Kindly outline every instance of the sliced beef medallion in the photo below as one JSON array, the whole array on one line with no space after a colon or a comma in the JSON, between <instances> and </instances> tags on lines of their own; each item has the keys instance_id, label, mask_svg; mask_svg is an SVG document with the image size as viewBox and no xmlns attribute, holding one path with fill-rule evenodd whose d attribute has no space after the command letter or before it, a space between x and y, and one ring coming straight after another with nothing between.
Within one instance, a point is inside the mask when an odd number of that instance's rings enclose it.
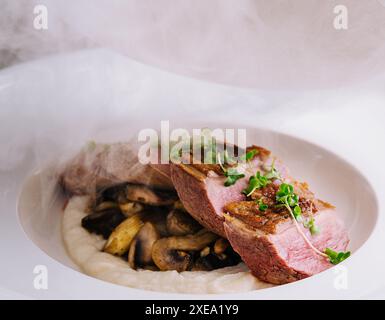
<instances>
[{"instance_id":1,"label":"sliced beef medallion","mask_svg":"<svg viewBox=\"0 0 385 320\"><path fill-rule=\"evenodd\" d=\"M228 239L231 245L250 269L255 276L264 281L275 284L282 284L295 281L312 275L322 271L332 266L326 257L315 252L306 241L298 230L290 213L284 206L276 205L276 195L282 180L293 185L299 198L298 203L302 210L304 222L313 217L315 225L320 229L319 233L311 235L308 228L304 227L302 223L297 224L308 240L318 251L323 251L328 248L338 251L342 251L346 249L349 239L343 223L337 216L333 206L322 201L315 199L313 194L305 183L299 183L289 176L287 168L278 160L269 153L259 153L247 164L248 168L245 172L245 177L228 187L224 186L226 177L217 170L207 170L207 165L203 169L196 165L171 164L171 177L178 194L186 210L199 222L210 230ZM249 178L259 171L265 175L271 170L272 162L280 175L280 179L272 179L266 186L256 189L246 196L242 192L249 184ZM261 198L267 207L261 208Z\"/></svg>"},{"instance_id":2,"label":"sliced beef medallion","mask_svg":"<svg viewBox=\"0 0 385 320\"><path fill-rule=\"evenodd\" d=\"M200 223L210 230L222 236L226 237L223 224L224 220L223 213L223 209L226 204L233 201L244 200L245 196L241 191L247 187L249 177L253 175L258 171L266 172L271 169L272 163L279 170L282 176L287 177L289 174L287 168L267 150L261 147L254 146L247 148L247 151L253 150L257 151L254 157L242 167L245 178L239 180L234 184L230 186L225 186L226 177L218 164L207 165L201 164L171 164L171 178L179 197L187 211Z\"/></svg>"},{"instance_id":3,"label":"sliced beef medallion","mask_svg":"<svg viewBox=\"0 0 385 320\"><path fill-rule=\"evenodd\" d=\"M225 221L224 226L227 237L233 248L242 258L253 274L261 280L275 284L282 284L291 282L311 276L331 267L331 263L324 257L315 252L305 241L298 231L290 214L285 209L275 212L271 209L261 212L258 205L255 201L232 202L225 206ZM309 230L299 223L300 228L315 248L322 252L328 247L336 251L344 251L349 243L349 238L343 223L337 216L333 206L318 200L314 200L311 214L320 233L312 235ZM303 218L309 220L309 216L303 208Z\"/></svg>"},{"instance_id":4,"label":"sliced beef medallion","mask_svg":"<svg viewBox=\"0 0 385 320\"><path fill-rule=\"evenodd\" d=\"M161 189L170 190L174 189L171 179L166 175L161 173L153 168L149 165L144 165L139 162L136 154L132 149L129 144L123 143L118 143L109 145L101 144L93 144L85 148L66 165L60 178L60 181L63 187L68 193L78 195L91 194L100 189L104 189L122 183L128 182L134 184L148 185L154 188Z\"/></svg>"}]
</instances>

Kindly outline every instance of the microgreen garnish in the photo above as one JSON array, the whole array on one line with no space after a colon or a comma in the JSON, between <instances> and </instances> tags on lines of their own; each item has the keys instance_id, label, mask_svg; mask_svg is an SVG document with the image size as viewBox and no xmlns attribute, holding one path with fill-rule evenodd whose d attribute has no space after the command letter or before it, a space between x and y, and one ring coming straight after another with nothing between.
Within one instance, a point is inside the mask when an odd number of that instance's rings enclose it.
<instances>
[{"instance_id":1,"label":"microgreen garnish","mask_svg":"<svg viewBox=\"0 0 385 320\"><path fill-rule=\"evenodd\" d=\"M249 184L247 188L243 190L243 195L244 193L247 197L251 195L255 190L262 188L266 186L272 182L272 180L279 179L281 179L279 172L274 168L275 159L272 163L270 170L264 175L263 175L258 171L255 175L250 177L249 182Z\"/></svg>"},{"instance_id":2,"label":"microgreen garnish","mask_svg":"<svg viewBox=\"0 0 385 320\"><path fill-rule=\"evenodd\" d=\"M326 253L322 252L315 247L313 245L306 236L301 229L298 223L302 221L302 215L301 209L298 204L299 198L294 192L294 188L291 184L282 183L276 195L276 201L280 204L277 206L284 206L288 211L293 219L295 225L298 231L301 235L310 248L318 254L324 257L328 257Z\"/></svg>"},{"instance_id":3,"label":"microgreen garnish","mask_svg":"<svg viewBox=\"0 0 385 320\"><path fill-rule=\"evenodd\" d=\"M294 217L297 221L301 222L302 220L302 211L299 205L298 204L299 199L298 195L294 193L294 188L291 184L282 183L276 195L276 201L280 204L284 206Z\"/></svg>"},{"instance_id":4,"label":"microgreen garnish","mask_svg":"<svg viewBox=\"0 0 385 320\"><path fill-rule=\"evenodd\" d=\"M223 154L223 159L225 164L232 165L236 164L236 160L232 157L229 155L227 150L225 150Z\"/></svg>"},{"instance_id":5,"label":"microgreen garnish","mask_svg":"<svg viewBox=\"0 0 385 320\"><path fill-rule=\"evenodd\" d=\"M253 159L255 155L259 153L260 152L256 149L253 149L246 153L246 161L249 161Z\"/></svg>"},{"instance_id":6,"label":"microgreen garnish","mask_svg":"<svg viewBox=\"0 0 385 320\"><path fill-rule=\"evenodd\" d=\"M301 207L299 205L295 205L297 206L294 206L293 211L293 213L297 221L301 222L302 220L302 214L301 216L302 212Z\"/></svg>"},{"instance_id":7,"label":"microgreen garnish","mask_svg":"<svg viewBox=\"0 0 385 320\"><path fill-rule=\"evenodd\" d=\"M274 179L282 180L282 179L279 172L278 171L275 167L275 159L274 159L271 165L270 169L265 175L266 178L270 180L276 180Z\"/></svg>"},{"instance_id":8,"label":"microgreen garnish","mask_svg":"<svg viewBox=\"0 0 385 320\"><path fill-rule=\"evenodd\" d=\"M233 167L228 168L228 169L223 166L221 159L221 155L219 152L217 155L217 161L221 168L224 173L225 177L227 177L227 178L224 183L224 186L228 187L235 184L238 180L245 177L246 176L242 173L239 173L236 168L231 168ZM226 154L225 152L224 157L226 160Z\"/></svg>"},{"instance_id":9,"label":"microgreen garnish","mask_svg":"<svg viewBox=\"0 0 385 320\"><path fill-rule=\"evenodd\" d=\"M311 235L315 235L319 233L320 232L319 227L315 225L315 221L313 215L312 217L303 223L304 227L309 229Z\"/></svg>"},{"instance_id":10,"label":"microgreen garnish","mask_svg":"<svg viewBox=\"0 0 385 320\"><path fill-rule=\"evenodd\" d=\"M244 154L239 158L243 161L244 161L248 162L252 160L257 153L258 155L259 151L257 149L253 149Z\"/></svg>"},{"instance_id":11,"label":"microgreen garnish","mask_svg":"<svg viewBox=\"0 0 385 320\"><path fill-rule=\"evenodd\" d=\"M327 255L330 262L331 263L335 265L338 264L349 257L351 253L349 252L351 251L343 252L337 252L329 248L326 248L325 250L325 254Z\"/></svg>"},{"instance_id":12,"label":"microgreen garnish","mask_svg":"<svg viewBox=\"0 0 385 320\"><path fill-rule=\"evenodd\" d=\"M251 195L256 189L259 189L264 187L271 182L264 176L263 177L259 171L255 174L255 175L250 177L249 180L249 184L247 188L243 190L243 192L247 197Z\"/></svg>"},{"instance_id":13,"label":"microgreen garnish","mask_svg":"<svg viewBox=\"0 0 385 320\"><path fill-rule=\"evenodd\" d=\"M230 168L224 172L224 174L227 178L224 183L224 186L228 187L229 186L233 185L240 179L245 177L245 175L241 173L239 173L236 169L232 168Z\"/></svg>"},{"instance_id":14,"label":"microgreen garnish","mask_svg":"<svg viewBox=\"0 0 385 320\"><path fill-rule=\"evenodd\" d=\"M268 209L268 205L264 203L262 198L260 198L257 202L257 203L259 206L259 211L263 212L267 210Z\"/></svg>"}]
</instances>

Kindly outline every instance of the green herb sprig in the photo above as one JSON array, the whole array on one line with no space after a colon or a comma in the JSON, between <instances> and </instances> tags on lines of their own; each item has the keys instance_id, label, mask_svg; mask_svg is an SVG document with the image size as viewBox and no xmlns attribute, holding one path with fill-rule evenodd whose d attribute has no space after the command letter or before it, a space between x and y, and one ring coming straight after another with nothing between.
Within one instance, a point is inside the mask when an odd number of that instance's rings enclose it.
<instances>
[{"instance_id":1,"label":"green herb sprig","mask_svg":"<svg viewBox=\"0 0 385 320\"><path fill-rule=\"evenodd\" d=\"M233 185L240 179L245 177L246 176L242 173L239 173L236 168L231 168L233 167L228 168L228 169L223 166L221 159L221 155L219 152L217 155L217 161L221 168L224 173L225 177L227 177L227 178L224 183L224 186L228 187ZM226 153L224 153L224 160L226 160Z\"/></svg>"},{"instance_id":2,"label":"green herb sprig","mask_svg":"<svg viewBox=\"0 0 385 320\"><path fill-rule=\"evenodd\" d=\"M301 208L298 203L300 198L294 192L294 187L289 184L282 183L278 192L277 191L276 199L279 204L278 206L282 206L286 207L288 211L292 213L295 218L298 222L303 222L303 226L308 229L313 236L319 233L319 229L315 223L314 217L312 215L307 221L303 221Z\"/></svg>"},{"instance_id":3,"label":"green herb sprig","mask_svg":"<svg viewBox=\"0 0 385 320\"><path fill-rule=\"evenodd\" d=\"M351 254L351 252L350 251L344 252L337 252L329 248L326 248L325 250L325 254L327 255L329 260L332 264L336 265L348 258Z\"/></svg>"},{"instance_id":4,"label":"green herb sprig","mask_svg":"<svg viewBox=\"0 0 385 320\"><path fill-rule=\"evenodd\" d=\"M257 149L253 149L249 151L241 156L240 159L241 161L245 161L248 162L252 160L259 152Z\"/></svg>"},{"instance_id":5,"label":"green herb sprig","mask_svg":"<svg viewBox=\"0 0 385 320\"><path fill-rule=\"evenodd\" d=\"M270 183L272 183L266 177L262 175L260 171L258 171L255 175L250 177L249 180L249 184L247 188L242 191L247 197L251 195L255 190L262 188L266 186Z\"/></svg>"},{"instance_id":6,"label":"green herb sprig","mask_svg":"<svg viewBox=\"0 0 385 320\"><path fill-rule=\"evenodd\" d=\"M318 226L316 226L315 221L313 216L311 216L310 219L309 219L303 223L304 227L309 229L311 235L315 235L319 234L320 231Z\"/></svg>"},{"instance_id":7,"label":"green herb sprig","mask_svg":"<svg viewBox=\"0 0 385 320\"><path fill-rule=\"evenodd\" d=\"M270 169L265 175L266 178L270 180L282 180L282 178L279 172L275 167L275 163L276 159L274 159L271 165Z\"/></svg>"},{"instance_id":8,"label":"green herb sprig","mask_svg":"<svg viewBox=\"0 0 385 320\"><path fill-rule=\"evenodd\" d=\"M278 171L275 167L275 161L274 159L271 166L269 171L264 175L263 176L259 170L255 175L250 177L249 179L249 183L248 187L241 192L247 196L247 197L251 195L255 190L265 187L273 181L277 179L282 180L282 179L279 172Z\"/></svg>"},{"instance_id":9,"label":"green herb sprig","mask_svg":"<svg viewBox=\"0 0 385 320\"><path fill-rule=\"evenodd\" d=\"M224 186L228 187L235 184L238 180L245 177L245 175L241 173L239 173L236 169L232 168L230 168L224 172L224 174L227 178L224 183Z\"/></svg>"},{"instance_id":10,"label":"green herb sprig","mask_svg":"<svg viewBox=\"0 0 385 320\"><path fill-rule=\"evenodd\" d=\"M279 205L277 206L284 206L294 217L296 221L301 222L302 222L302 211L298 203L299 201L299 197L298 195L294 193L294 188L291 184L282 183L276 195L276 200Z\"/></svg>"}]
</instances>

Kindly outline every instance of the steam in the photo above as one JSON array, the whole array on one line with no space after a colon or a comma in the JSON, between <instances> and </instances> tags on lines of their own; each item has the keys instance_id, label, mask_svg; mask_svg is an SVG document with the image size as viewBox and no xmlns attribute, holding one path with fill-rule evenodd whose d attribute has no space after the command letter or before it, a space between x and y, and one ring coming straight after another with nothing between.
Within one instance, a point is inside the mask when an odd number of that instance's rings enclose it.
<instances>
[{"instance_id":1,"label":"steam","mask_svg":"<svg viewBox=\"0 0 385 320\"><path fill-rule=\"evenodd\" d=\"M161 1L121 0L79 0L74 3L51 0L2 0L0 15L0 42L1 66L28 60L49 54L93 47L108 47L140 61L175 72L214 81L242 86L271 89L312 88L339 86L373 76L383 69L385 50L385 6L383 1L331 0L327 1L307 0L294 1L284 0L263 1L247 0L182 1L166 0ZM49 13L49 28L45 31L34 30L32 26L34 4L45 4ZM349 21L348 30L336 30L333 26L335 5L346 5Z\"/></svg>"},{"instance_id":2,"label":"steam","mask_svg":"<svg viewBox=\"0 0 385 320\"><path fill-rule=\"evenodd\" d=\"M81 34L76 34L75 30L67 22L73 20L69 17L65 16L65 12L61 12L61 7L65 9L64 5L54 1L24 0L17 1L5 0L1 0L0 21L0 68L26 61L42 57L46 55L60 53L92 47L94 42ZM40 4L48 6L48 17L49 25L48 30L36 30L33 25L34 16L34 7Z\"/></svg>"},{"instance_id":3,"label":"steam","mask_svg":"<svg viewBox=\"0 0 385 320\"><path fill-rule=\"evenodd\" d=\"M373 88L383 89L383 81L375 81L383 74L385 63L385 7L383 1L360 1L350 0L328 1L304 0L299 1L275 0L269 1L245 0L183 1L81 0L71 3L53 0L0 0L0 68L55 54L91 48L108 48L116 52L105 51L77 53L73 59L64 59L61 65L50 64L31 67L15 77L8 69L0 74L0 96L1 116L0 139L3 149L0 158L0 170L10 170L15 168L31 154L40 164L54 158L52 154L69 154L97 136L105 141L106 131L121 127L121 134L113 136L120 141L132 139L127 133L133 126L156 128L161 120L173 120L182 114L185 119L211 120L244 123L277 129L313 110L324 112L327 108L336 107L336 102L346 105L355 99L350 93L359 87L369 89L362 95L368 95ZM173 72L201 79L250 88L243 90L216 86L210 87L128 62L126 57ZM35 4L46 5L48 9L48 30L35 30L32 25ZM349 16L349 30L334 30L334 5L346 5ZM41 82L46 85L46 91L34 91L35 84Z\"/></svg>"}]
</instances>

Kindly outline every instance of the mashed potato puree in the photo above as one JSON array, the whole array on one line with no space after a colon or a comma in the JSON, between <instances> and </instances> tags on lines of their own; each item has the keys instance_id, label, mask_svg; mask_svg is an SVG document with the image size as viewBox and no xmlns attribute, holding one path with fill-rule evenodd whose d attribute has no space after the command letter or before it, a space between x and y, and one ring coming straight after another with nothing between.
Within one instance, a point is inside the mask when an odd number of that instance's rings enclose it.
<instances>
[{"instance_id":1,"label":"mashed potato puree","mask_svg":"<svg viewBox=\"0 0 385 320\"><path fill-rule=\"evenodd\" d=\"M104 252L102 250L106 241L100 236L91 234L86 230L82 228L81 223L82 218L86 216L85 209L89 197L72 197L65 210L62 225L63 238L68 252L73 261L87 274L102 280L121 285L146 290L170 292L203 294L212 293L229 293L250 291L272 286L269 284L264 283L253 277L246 266L242 263L236 266L228 267L211 271L196 271L192 272L162 271L136 270L131 269L127 262L120 258Z\"/></svg>"}]
</instances>

